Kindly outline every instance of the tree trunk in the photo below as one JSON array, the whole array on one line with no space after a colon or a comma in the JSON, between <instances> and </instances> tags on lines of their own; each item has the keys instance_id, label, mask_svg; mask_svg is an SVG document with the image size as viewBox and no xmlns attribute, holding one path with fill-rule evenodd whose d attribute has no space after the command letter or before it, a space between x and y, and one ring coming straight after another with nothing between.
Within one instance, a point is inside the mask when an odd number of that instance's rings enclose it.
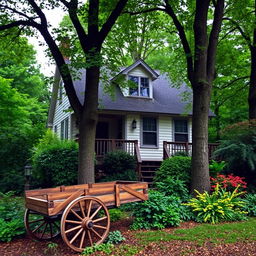
<instances>
[{"instance_id":1,"label":"tree trunk","mask_svg":"<svg viewBox=\"0 0 256 256\"><path fill-rule=\"evenodd\" d=\"M94 173L95 151L94 152L95 144L95 140L96 128L98 117L98 88L100 71L100 67L96 66L97 67L90 67L86 69L86 81L85 100L82 113L80 117L79 128L79 158L78 181L79 184L88 183L95 183Z\"/></svg>"},{"instance_id":2,"label":"tree trunk","mask_svg":"<svg viewBox=\"0 0 256 256\"><path fill-rule=\"evenodd\" d=\"M192 120L193 124L192 131L192 139L193 143L192 156L192 173L191 192L193 193L195 188L200 192L209 191L210 189L209 165L208 152L208 120L210 100L211 87L206 83L202 84L198 83L198 84L193 86L193 115Z\"/></svg>"},{"instance_id":3,"label":"tree trunk","mask_svg":"<svg viewBox=\"0 0 256 256\"><path fill-rule=\"evenodd\" d=\"M250 82L248 98L249 110L249 120L256 119L256 44L255 45L254 45L250 47L251 57L251 67ZM254 38L255 44L256 42L256 30L255 28L254 34Z\"/></svg>"}]
</instances>

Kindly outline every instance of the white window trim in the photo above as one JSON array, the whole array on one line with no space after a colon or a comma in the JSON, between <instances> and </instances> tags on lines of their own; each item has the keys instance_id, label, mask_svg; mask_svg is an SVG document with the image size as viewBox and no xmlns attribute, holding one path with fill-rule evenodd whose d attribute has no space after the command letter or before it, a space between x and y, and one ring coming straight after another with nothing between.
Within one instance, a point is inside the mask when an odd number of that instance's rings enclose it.
<instances>
[{"instance_id":1,"label":"white window trim","mask_svg":"<svg viewBox=\"0 0 256 256\"><path fill-rule=\"evenodd\" d=\"M190 137L189 130L189 119L188 119L177 118L173 119L173 142L176 142L175 139L175 135L176 133L181 134L185 134L187 135L187 142L189 142L189 137L190 139L189 135ZM186 121L187 123L187 131L186 133L184 132L176 132L175 129L175 121L181 121L179 120ZM178 142L180 142L180 141L176 141Z\"/></svg>"},{"instance_id":2,"label":"white window trim","mask_svg":"<svg viewBox=\"0 0 256 256\"><path fill-rule=\"evenodd\" d=\"M158 117L152 116L143 116L141 117L141 121L140 128L141 126L140 133L140 139L141 137L140 141L141 143L140 147L143 148L152 148L156 149L159 148L159 122ZM156 121L156 145L152 145L144 144L143 139L143 118L154 118Z\"/></svg>"},{"instance_id":3,"label":"white window trim","mask_svg":"<svg viewBox=\"0 0 256 256\"><path fill-rule=\"evenodd\" d=\"M64 140L65 139L69 139L69 135L70 125L69 117L65 118L65 119L61 121L60 130L60 138Z\"/></svg>"},{"instance_id":4,"label":"white window trim","mask_svg":"<svg viewBox=\"0 0 256 256\"><path fill-rule=\"evenodd\" d=\"M149 77L145 76L141 76L129 74L127 77L127 80L130 81L129 77L135 77L139 78L138 81L139 81L138 86L138 95L131 95L130 92L130 88L128 88L128 97L134 97L148 99L146 98L151 99L152 97L152 86L151 79ZM147 78L148 80L148 86L149 92L149 96L142 96L141 93L141 78Z\"/></svg>"}]
</instances>

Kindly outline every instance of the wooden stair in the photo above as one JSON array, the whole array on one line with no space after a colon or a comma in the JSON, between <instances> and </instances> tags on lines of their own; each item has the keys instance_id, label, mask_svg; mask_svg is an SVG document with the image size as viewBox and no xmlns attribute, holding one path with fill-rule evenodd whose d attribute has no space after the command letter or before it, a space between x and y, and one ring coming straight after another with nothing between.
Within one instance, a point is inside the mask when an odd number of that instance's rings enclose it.
<instances>
[{"instance_id":1,"label":"wooden stair","mask_svg":"<svg viewBox=\"0 0 256 256\"><path fill-rule=\"evenodd\" d=\"M156 170L160 167L162 161L155 161L150 160L146 161L142 161L141 166L141 181L149 182L147 183L150 185L152 185Z\"/></svg>"}]
</instances>

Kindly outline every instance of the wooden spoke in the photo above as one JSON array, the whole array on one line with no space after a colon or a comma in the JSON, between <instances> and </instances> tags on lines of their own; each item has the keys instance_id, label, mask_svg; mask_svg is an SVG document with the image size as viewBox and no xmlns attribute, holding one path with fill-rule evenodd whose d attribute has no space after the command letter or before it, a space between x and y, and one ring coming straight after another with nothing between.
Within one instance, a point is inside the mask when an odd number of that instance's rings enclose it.
<instances>
[{"instance_id":1,"label":"wooden spoke","mask_svg":"<svg viewBox=\"0 0 256 256\"><path fill-rule=\"evenodd\" d=\"M87 213L87 217L89 218L92 204L92 199L91 201L90 199L88 208Z\"/></svg>"},{"instance_id":2,"label":"wooden spoke","mask_svg":"<svg viewBox=\"0 0 256 256\"><path fill-rule=\"evenodd\" d=\"M67 223L80 224L83 222L81 221L67 220L64 221Z\"/></svg>"},{"instance_id":3,"label":"wooden spoke","mask_svg":"<svg viewBox=\"0 0 256 256\"><path fill-rule=\"evenodd\" d=\"M61 233L63 240L69 247L78 252L82 252L86 246L91 246L102 243L105 239L109 231L110 223L110 219L109 215L108 210L102 201L94 197L84 196L76 199L70 203L64 211L62 216L61 223ZM76 219L74 220L70 218L70 214L73 214ZM96 217L99 212L101 213L102 210L102 214L100 217ZM95 218L95 221L92 219Z\"/></svg>"},{"instance_id":4,"label":"wooden spoke","mask_svg":"<svg viewBox=\"0 0 256 256\"><path fill-rule=\"evenodd\" d=\"M106 231L107 227L98 225L94 225L94 227L102 229L105 229Z\"/></svg>"},{"instance_id":5,"label":"wooden spoke","mask_svg":"<svg viewBox=\"0 0 256 256\"><path fill-rule=\"evenodd\" d=\"M35 219L37 220L33 220L29 221L29 224L36 223L37 222L44 221L44 219Z\"/></svg>"},{"instance_id":6,"label":"wooden spoke","mask_svg":"<svg viewBox=\"0 0 256 256\"><path fill-rule=\"evenodd\" d=\"M46 223L44 227L43 231L40 238L42 239L46 231L46 229L48 225L48 223Z\"/></svg>"},{"instance_id":7,"label":"wooden spoke","mask_svg":"<svg viewBox=\"0 0 256 256\"><path fill-rule=\"evenodd\" d=\"M90 245L93 246L93 242L91 236L91 234L89 230L87 230L88 238L89 236Z\"/></svg>"},{"instance_id":8,"label":"wooden spoke","mask_svg":"<svg viewBox=\"0 0 256 256\"><path fill-rule=\"evenodd\" d=\"M80 200L79 204L80 208L83 218L85 218L85 214L84 209Z\"/></svg>"},{"instance_id":9,"label":"wooden spoke","mask_svg":"<svg viewBox=\"0 0 256 256\"><path fill-rule=\"evenodd\" d=\"M50 234L52 238L53 234L53 228L52 230L53 226L52 228L52 223L50 223Z\"/></svg>"},{"instance_id":10,"label":"wooden spoke","mask_svg":"<svg viewBox=\"0 0 256 256\"><path fill-rule=\"evenodd\" d=\"M40 229L46 222L45 221L43 222L32 231L32 233L34 233Z\"/></svg>"},{"instance_id":11,"label":"wooden spoke","mask_svg":"<svg viewBox=\"0 0 256 256\"><path fill-rule=\"evenodd\" d=\"M82 235L79 248L82 248L84 242L85 234L86 234L85 229L82 234Z\"/></svg>"},{"instance_id":12,"label":"wooden spoke","mask_svg":"<svg viewBox=\"0 0 256 256\"><path fill-rule=\"evenodd\" d=\"M75 216L81 220L83 220L81 216L79 216L72 208L71 211Z\"/></svg>"},{"instance_id":13,"label":"wooden spoke","mask_svg":"<svg viewBox=\"0 0 256 256\"><path fill-rule=\"evenodd\" d=\"M101 239L103 238L101 237L103 236L99 235L99 233L92 228L91 230Z\"/></svg>"},{"instance_id":14,"label":"wooden spoke","mask_svg":"<svg viewBox=\"0 0 256 256\"><path fill-rule=\"evenodd\" d=\"M79 225L77 226L65 231L65 233L68 233L76 230L82 227L83 226Z\"/></svg>"},{"instance_id":15,"label":"wooden spoke","mask_svg":"<svg viewBox=\"0 0 256 256\"><path fill-rule=\"evenodd\" d=\"M100 218L92 221L94 222L92 223L96 223L99 222L103 220L106 220L107 218L107 216L105 216Z\"/></svg>"},{"instance_id":16,"label":"wooden spoke","mask_svg":"<svg viewBox=\"0 0 256 256\"><path fill-rule=\"evenodd\" d=\"M83 230L82 227L70 241L71 245L72 244Z\"/></svg>"},{"instance_id":17,"label":"wooden spoke","mask_svg":"<svg viewBox=\"0 0 256 256\"><path fill-rule=\"evenodd\" d=\"M97 208L97 209L90 218L91 219L93 219L98 212L102 209L102 205Z\"/></svg>"}]
</instances>

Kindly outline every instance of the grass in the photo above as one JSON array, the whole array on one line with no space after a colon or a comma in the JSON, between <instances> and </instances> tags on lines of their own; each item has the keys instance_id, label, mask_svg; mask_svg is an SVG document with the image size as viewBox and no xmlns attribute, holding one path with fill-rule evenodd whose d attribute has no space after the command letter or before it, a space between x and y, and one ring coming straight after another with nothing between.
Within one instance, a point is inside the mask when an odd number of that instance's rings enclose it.
<instances>
[{"instance_id":1,"label":"grass","mask_svg":"<svg viewBox=\"0 0 256 256\"><path fill-rule=\"evenodd\" d=\"M177 240L190 241L195 242L199 245L203 245L205 242L218 243L229 243L256 241L256 218L250 218L248 221L219 224L214 225L210 224L202 224L189 229L176 229L171 233L167 233L163 231L156 231L140 232L136 234L136 237L141 240L142 243L155 242Z\"/></svg>"}]
</instances>

